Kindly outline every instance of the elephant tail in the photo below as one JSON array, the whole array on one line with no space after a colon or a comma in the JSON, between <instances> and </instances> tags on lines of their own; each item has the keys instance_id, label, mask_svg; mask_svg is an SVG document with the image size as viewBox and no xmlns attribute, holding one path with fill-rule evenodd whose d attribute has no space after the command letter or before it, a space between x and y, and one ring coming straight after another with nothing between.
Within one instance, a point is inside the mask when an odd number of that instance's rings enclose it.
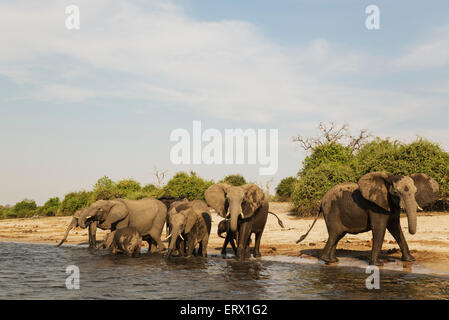
<instances>
[{"instance_id":1,"label":"elephant tail","mask_svg":"<svg viewBox=\"0 0 449 320\"><path fill-rule=\"evenodd\" d=\"M281 228L285 228L283 223L281 219L274 213L270 211L268 213L273 215L277 218L278 222L278 224L279 224Z\"/></svg>"},{"instance_id":2,"label":"elephant tail","mask_svg":"<svg viewBox=\"0 0 449 320\"><path fill-rule=\"evenodd\" d=\"M321 206L320 209L320 210L317 216L313 222L311 226L307 232L308 233L306 233L300 237L300 239L296 241L296 245L297 244L301 242L306 239L306 238L314 226L316 222L323 211Z\"/></svg>"}]
</instances>

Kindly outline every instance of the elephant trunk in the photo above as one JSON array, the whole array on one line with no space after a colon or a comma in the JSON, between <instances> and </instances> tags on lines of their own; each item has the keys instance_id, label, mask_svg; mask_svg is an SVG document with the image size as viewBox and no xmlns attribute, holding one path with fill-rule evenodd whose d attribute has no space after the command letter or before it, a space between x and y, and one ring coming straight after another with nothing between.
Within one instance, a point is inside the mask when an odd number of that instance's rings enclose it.
<instances>
[{"instance_id":1,"label":"elephant trunk","mask_svg":"<svg viewBox=\"0 0 449 320\"><path fill-rule=\"evenodd\" d=\"M58 247L62 245L66 240L70 231L75 227L78 226L78 219L74 217L73 217L71 222L67 228L64 235L63 239L61 240L57 246Z\"/></svg>"},{"instance_id":2,"label":"elephant trunk","mask_svg":"<svg viewBox=\"0 0 449 320\"><path fill-rule=\"evenodd\" d=\"M81 228L86 228L88 224L87 221L87 219L91 217L94 214L90 212L92 211L88 209L85 209L81 214L78 219L78 223Z\"/></svg>"},{"instance_id":3,"label":"elephant trunk","mask_svg":"<svg viewBox=\"0 0 449 320\"><path fill-rule=\"evenodd\" d=\"M172 256L171 255L176 249L177 240L181 233L179 229L177 228L173 228L172 231L169 241L168 252L168 256Z\"/></svg>"},{"instance_id":4,"label":"elephant trunk","mask_svg":"<svg viewBox=\"0 0 449 320\"><path fill-rule=\"evenodd\" d=\"M231 205L230 208L230 214L231 218L230 225L230 230L234 233L238 232L237 227L238 229L238 219L242 212L241 205Z\"/></svg>"},{"instance_id":5,"label":"elephant trunk","mask_svg":"<svg viewBox=\"0 0 449 320\"><path fill-rule=\"evenodd\" d=\"M405 206L408 222L408 229L410 234L415 234L417 230L417 213L418 205L416 201L410 200L405 202Z\"/></svg>"}]
</instances>

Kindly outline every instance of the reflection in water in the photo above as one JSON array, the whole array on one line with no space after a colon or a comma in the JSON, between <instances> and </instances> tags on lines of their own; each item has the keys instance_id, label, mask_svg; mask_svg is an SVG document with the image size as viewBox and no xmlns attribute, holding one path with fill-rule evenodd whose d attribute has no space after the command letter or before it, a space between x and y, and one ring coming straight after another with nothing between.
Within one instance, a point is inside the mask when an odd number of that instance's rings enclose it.
<instances>
[{"instance_id":1,"label":"reflection in water","mask_svg":"<svg viewBox=\"0 0 449 320\"><path fill-rule=\"evenodd\" d=\"M260 260L252 260L244 262L214 256L207 258L175 258L167 259L161 254L149 255L144 254L138 258L130 258L122 255L112 256L105 251L93 253L83 247L67 246L60 248L50 245L7 243L0 243L0 299L246 299L445 299L449 298L449 278L381 270L381 290L369 290L364 286L367 275L364 268L346 267L331 267L320 264L302 264ZM67 265L77 265L80 269L80 290L67 290L65 286L67 276L65 272Z\"/></svg>"}]
</instances>

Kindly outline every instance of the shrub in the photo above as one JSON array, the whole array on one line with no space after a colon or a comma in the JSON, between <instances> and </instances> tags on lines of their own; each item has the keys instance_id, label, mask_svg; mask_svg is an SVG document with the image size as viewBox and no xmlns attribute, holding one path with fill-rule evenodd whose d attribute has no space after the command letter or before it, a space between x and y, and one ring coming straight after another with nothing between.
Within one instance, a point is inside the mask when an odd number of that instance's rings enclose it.
<instances>
[{"instance_id":1,"label":"shrub","mask_svg":"<svg viewBox=\"0 0 449 320\"><path fill-rule=\"evenodd\" d=\"M352 148L344 146L340 144L336 143L329 143L317 146L313 151L312 154L306 157L303 162L303 168L299 175L301 175L309 170L316 168L324 163L334 163L347 164L352 161L353 157L352 151L353 152Z\"/></svg>"},{"instance_id":2,"label":"shrub","mask_svg":"<svg viewBox=\"0 0 449 320\"><path fill-rule=\"evenodd\" d=\"M276 194L275 199L279 201L291 201L292 191L293 193L295 183L298 181L297 178L293 177L288 177L283 179L282 179L276 188Z\"/></svg>"},{"instance_id":3,"label":"shrub","mask_svg":"<svg viewBox=\"0 0 449 320\"><path fill-rule=\"evenodd\" d=\"M304 216L314 215L318 213L321 199L329 189L338 184L345 182L356 181L353 169L347 165L336 163L322 163L321 165L304 173L295 185L292 196L293 203L299 215Z\"/></svg>"},{"instance_id":4,"label":"shrub","mask_svg":"<svg viewBox=\"0 0 449 320\"><path fill-rule=\"evenodd\" d=\"M55 216L57 213L61 204L60 199L57 197L49 199L39 210L40 214L40 215L51 216Z\"/></svg>"},{"instance_id":5,"label":"shrub","mask_svg":"<svg viewBox=\"0 0 449 320\"><path fill-rule=\"evenodd\" d=\"M79 192L73 192L66 195L63 200L58 211L58 215L71 215L78 210L86 207L91 204L92 192L81 191Z\"/></svg>"},{"instance_id":6,"label":"shrub","mask_svg":"<svg viewBox=\"0 0 449 320\"><path fill-rule=\"evenodd\" d=\"M99 200L110 200L123 197L126 195L126 191L122 189L121 191L118 187L116 183L106 176L100 178L94 186L94 190L93 190L92 194L91 203Z\"/></svg>"},{"instance_id":7,"label":"shrub","mask_svg":"<svg viewBox=\"0 0 449 320\"><path fill-rule=\"evenodd\" d=\"M34 215L37 214L37 210L38 208L35 201L34 200L24 199L24 200L15 204L7 213L7 217L14 217L18 218L25 217L29 217Z\"/></svg>"},{"instance_id":8,"label":"shrub","mask_svg":"<svg viewBox=\"0 0 449 320\"><path fill-rule=\"evenodd\" d=\"M168 196L177 197L186 196L189 200L199 199L203 199L204 192L209 186L213 184L213 181L207 181L197 176L195 172L191 171L190 175L184 172L179 172L174 175L168 182L164 189L164 194Z\"/></svg>"},{"instance_id":9,"label":"shrub","mask_svg":"<svg viewBox=\"0 0 449 320\"><path fill-rule=\"evenodd\" d=\"M154 184L149 184L145 186L142 189L143 193L144 192L150 193L158 189Z\"/></svg>"},{"instance_id":10,"label":"shrub","mask_svg":"<svg viewBox=\"0 0 449 320\"><path fill-rule=\"evenodd\" d=\"M120 181L119 181L116 186L120 191L124 191L125 195L126 194L133 192L137 192L141 190L142 188L140 183L132 179L125 179Z\"/></svg>"},{"instance_id":11,"label":"shrub","mask_svg":"<svg viewBox=\"0 0 449 320\"><path fill-rule=\"evenodd\" d=\"M219 182L222 183L226 183L233 186L239 186L243 185L247 183L245 179L242 175L238 174L230 174L232 175L227 175L224 179Z\"/></svg>"}]
</instances>

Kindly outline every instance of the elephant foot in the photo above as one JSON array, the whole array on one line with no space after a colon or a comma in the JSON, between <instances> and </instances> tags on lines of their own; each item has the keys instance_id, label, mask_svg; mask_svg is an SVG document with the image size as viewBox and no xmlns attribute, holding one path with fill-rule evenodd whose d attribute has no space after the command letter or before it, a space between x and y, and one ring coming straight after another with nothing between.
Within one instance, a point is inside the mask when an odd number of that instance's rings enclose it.
<instances>
[{"instance_id":1,"label":"elephant foot","mask_svg":"<svg viewBox=\"0 0 449 320\"><path fill-rule=\"evenodd\" d=\"M369 265L379 266L383 266L384 264L384 263L377 259L375 260L370 260Z\"/></svg>"},{"instance_id":2,"label":"elephant foot","mask_svg":"<svg viewBox=\"0 0 449 320\"><path fill-rule=\"evenodd\" d=\"M260 252L256 252L252 255L256 258L258 258L262 256Z\"/></svg>"},{"instance_id":3,"label":"elephant foot","mask_svg":"<svg viewBox=\"0 0 449 320\"><path fill-rule=\"evenodd\" d=\"M410 254L406 255L403 255L401 258L402 261L406 262L410 262L415 261L415 258Z\"/></svg>"},{"instance_id":4,"label":"elephant foot","mask_svg":"<svg viewBox=\"0 0 449 320\"><path fill-rule=\"evenodd\" d=\"M336 263L340 261L335 257L331 257L327 255L322 255L318 258L323 261L327 264Z\"/></svg>"}]
</instances>

